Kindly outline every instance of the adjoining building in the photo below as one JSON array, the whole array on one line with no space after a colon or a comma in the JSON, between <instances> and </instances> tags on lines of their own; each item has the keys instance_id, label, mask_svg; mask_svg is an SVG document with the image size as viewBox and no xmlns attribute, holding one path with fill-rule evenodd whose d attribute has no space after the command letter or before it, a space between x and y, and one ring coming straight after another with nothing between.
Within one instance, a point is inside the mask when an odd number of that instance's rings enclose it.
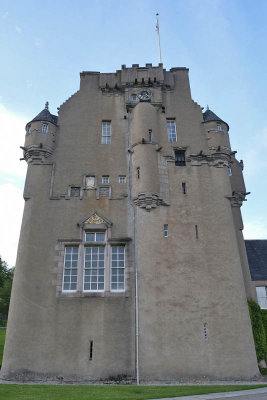
<instances>
[{"instance_id":1,"label":"adjoining building","mask_svg":"<svg viewBox=\"0 0 267 400\"><path fill-rule=\"evenodd\" d=\"M122 376L135 380L175 380L204 376L213 379L251 378L259 373L246 298L256 298L255 288L251 281L242 231L243 226L240 208L247 194L242 175L243 163L238 161L230 146L227 124L208 108L205 112L191 97L187 68L173 68L166 72L161 63L155 67L148 63L144 68L135 64L128 68L124 65L115 73L81 72L80 89L59 108L58 117L51 114L46 103L45 109L26 125L26 137L23 149L28 168L24 192L25 204L10 309L5 350L1 376L6 379L60 379L77 381L106 379Z\"/></svg>"},{"instance_id":2,"label":"adjoining building","mask_svg":"<svg viewBox=\"0 0 267 400\"><path fill-rule=\"evenodd\" d=\"M247 255L251 276L252 282L254 285L256 290L257 298L258 303L262 309L267 309L267 240L245 240Z\"/></svg>"}]
</instances>

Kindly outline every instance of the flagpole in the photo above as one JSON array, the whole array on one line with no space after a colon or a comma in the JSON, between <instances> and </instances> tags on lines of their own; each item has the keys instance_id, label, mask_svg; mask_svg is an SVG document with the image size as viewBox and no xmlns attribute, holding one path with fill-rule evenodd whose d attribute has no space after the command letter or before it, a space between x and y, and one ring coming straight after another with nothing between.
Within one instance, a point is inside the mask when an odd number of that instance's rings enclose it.
<instances>
[{"instance_id":1,"label":"flagpole","mask_svg":"<svg viewBox=\"0 0 267 400\"><path fill-rule=\"evenodd\" d=\"M158 39L159 53L160 63L162 63L161 48L160 39L159 24L159 15L157 12L156 17L156 30L158 35Z\"/></svg>"}]
</instances>

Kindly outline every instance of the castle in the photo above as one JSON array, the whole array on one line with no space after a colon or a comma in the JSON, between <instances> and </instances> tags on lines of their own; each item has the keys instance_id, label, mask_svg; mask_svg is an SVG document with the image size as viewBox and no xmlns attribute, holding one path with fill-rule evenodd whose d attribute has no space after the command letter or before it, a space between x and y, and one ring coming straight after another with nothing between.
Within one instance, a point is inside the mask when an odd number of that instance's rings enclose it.
<instances>
[{"instance_id":1,"label":"castle","mask_svg":"<svg viewBox=\"0 0 267 400\"><path fill-rule=\"evenodd\" d=\"M174 380L203 376L213 379L251 378L259 374L246 298L256 298L255 288L251 282L242 231L243 226L240 208L247 195L242 175L243 163L238 161L230 146L227 124L208 108L205 113L191 97L187 68L173 68L166 72L162 65L141 67L135 64L128 68L124 65L115 73L84 72L80 74L80 89L59 107L58 117L50 113L48 106L26 125L26 136L23 151L28 167L24 193L25 204L10 309L5 350L1 376L6 379L60 379L76 381L93 381L126 375L132 381Z\"/></svg>"}]
</instances>

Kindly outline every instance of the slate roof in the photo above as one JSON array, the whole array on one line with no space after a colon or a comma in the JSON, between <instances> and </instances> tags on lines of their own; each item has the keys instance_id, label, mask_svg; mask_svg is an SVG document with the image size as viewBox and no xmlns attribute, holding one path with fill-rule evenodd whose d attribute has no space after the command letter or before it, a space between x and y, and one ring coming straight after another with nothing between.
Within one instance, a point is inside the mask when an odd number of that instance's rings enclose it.
<instances>
[{"instance_id":1,"label":"slate roof","mask_svg":"<svg viewBox=\"0 0 267 400\"><path fill-rule=\"evenodd\" d=\"M249 266L252 280L267 280L267 240L245 240L245 243L247 254Z\"/></svg>"},{"instance_id":2,"label":"slate roof","mask_svg":"<svg viewBox=\"0 0 267 400\"><path fill-rule=\"evenodd\" d=\"M203 118L204 122L217 121L225 123L228 127L229 130L229 125L224 121L220 118L213 112L209 109L207 109L203 114Z\"/></svg>"},{"instance_id":3,"label":"slate roof","mask_svg":"<svg viewBox=\"0 0 267 400\"><path fill-rule=\"evenodd\" d=\"M52 123L56 125L57 125L58 117L50 113L49 109L47 107L41 111L36 117L29 122L28 123L27 125L32 122L37 121L44 121Z\"/></svg>"}]
</instances>

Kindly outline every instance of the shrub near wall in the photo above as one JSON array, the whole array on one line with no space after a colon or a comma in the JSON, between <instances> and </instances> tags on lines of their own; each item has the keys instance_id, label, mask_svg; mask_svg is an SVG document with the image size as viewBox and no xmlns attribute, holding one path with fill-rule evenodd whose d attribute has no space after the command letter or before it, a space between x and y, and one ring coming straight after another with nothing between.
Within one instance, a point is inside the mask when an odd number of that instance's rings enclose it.
<instances>
[{"instance_id":1,"label":"shrub near wall","mask_svg":"<svg viewBox=\"0 0 267 400\"><path fill-rule=\"evenodd\" d=\"M267 313L263 314L258 304L254 300L249 300L248 303L253 333L257 358L259 363L262 359L263 360L267 361L267 344L266 340L267 326Z\"/></svg>"}]
</instances>

